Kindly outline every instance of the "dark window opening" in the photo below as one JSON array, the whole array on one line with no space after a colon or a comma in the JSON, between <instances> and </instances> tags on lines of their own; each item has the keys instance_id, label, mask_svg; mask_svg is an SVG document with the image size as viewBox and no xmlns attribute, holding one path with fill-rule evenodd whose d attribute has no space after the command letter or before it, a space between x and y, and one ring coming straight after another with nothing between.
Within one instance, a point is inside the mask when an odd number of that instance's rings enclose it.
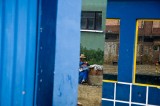
<instances>
[{"instance_id":1,"label":"dark window opening","mask_svg":"<svg viewBox=\"0 0 160 106\"><path fill-rule=\"evenodd\" d=\"M102 30L102 12L95 11L97 12L89 11L82 11L81 18L81 29L94 30Z\"/></svg>"}]
</instances>

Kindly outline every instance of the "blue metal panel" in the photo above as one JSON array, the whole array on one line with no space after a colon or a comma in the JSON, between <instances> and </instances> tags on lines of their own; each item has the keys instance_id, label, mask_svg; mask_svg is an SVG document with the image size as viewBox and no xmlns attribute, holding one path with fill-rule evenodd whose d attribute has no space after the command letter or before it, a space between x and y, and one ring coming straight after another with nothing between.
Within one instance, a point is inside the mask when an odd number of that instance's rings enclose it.
<instances>
[{"instance_id":1,"label":"blue metal panel","mask_svg":"<svg viewBox=\"0 0 160 106\"><path fill-rule=\"evenodd\" d=\"M104 81L102 90L103 94L102 92L102 98L113 99L114 99L114 83L105 83Z\"/></svg>"},{"instance_id":2,"label":"blue metal panel","mask_svg":"<svg viewBox=\"0 0 160 106\"><path fill-rule=\"evenodd\" d=\"M33 105L42 106L51 106L52 104L53 88L54 68L55 62L54 64L55 58L55 49L56 31L56 26L57 8L57 0L40 0L39 3L39 12L38 35L38 45L37 49L38 49L37 57L37 61L36 78L36 87L35 96L36 94L35 100L35 104Z\"/></svg>"},{"instance_id":3,"label":"blue metal panel","mask_svg":"<svg viewBox=\"0 0 160 106\"><path fill-rule=\"evenodd\" d=\"M145 105L146 101L146 87L140 86L134 86L133 84L132 89L132 102L144 103Z\"/></svg>"},{"instance_id":4,"label":"blue metal panel","mask_svg":"<svg viewBox=\"0 0 160 106\"><path fill-rule=\"evenodd\" d=\"M160 5L160 1L158 0L108 0L107 13L107 18L120 18L121 21L120 25L120 49L119 53L118 72L118 81L127 82L132 82L133 59L134 57L134 45L135 37L136 19L147 18L151 19L160 18L160 13L159 15L160 8L159 3Z\"/></svg>"},{"instance_id":5,"label":"blue metal panel","mask_svg":"<svg viewBox=\"0 0 160 106\"><path fill-rule=\"evenodd\" d=\"M116 89L116 100L128 101L129 102L130 88L130 86L128 85L121 84L117 84Z\"/></svg>"},{"instance_id":6,"label":"blue metal panel","mask_svg":"<svg viewBox=\"0 0 160 106\"><path fill-rule=\"evenodd\" d=\"M102 106L114 106L114 103L111 101L102 100Z\"/></svg>"},{"instance_id":7,"label":"blue metal panel","mask_svg":"<svg viewBox=\"0 0 160 106\"><path fill-rule=\"evenodd\" d=\"M58 12L57 11L56 36L56 43L55 64L54 79L53 98L53 106L75 106L77 103L78 77L78 73L80 45L80 26L81 6L81 0L58 0L58 4L57 8Z\"/></svg>"},{"instance_id":8,"label":"blue metal panel","mask_svg":"<svg viewBox=\"0 0 160 106\"><path fill-rule=\"evenodd\" d=\"M32 106L33 104L34 81L35 65L36 40L36 33L37 11L37 0L0 0L0 106Z\"/></svg>"},{"instance_id":9,"label":"blue metal panel","mask_svg":"<svg viewBox=\"0 0 160 106\"><path fill-rule=\"evenodd\" d=\"M148 104L156 105L160 106L160 89L156 88L154 88L150 87L149 90L148 100Z\"/></svg>"}]
</instances>

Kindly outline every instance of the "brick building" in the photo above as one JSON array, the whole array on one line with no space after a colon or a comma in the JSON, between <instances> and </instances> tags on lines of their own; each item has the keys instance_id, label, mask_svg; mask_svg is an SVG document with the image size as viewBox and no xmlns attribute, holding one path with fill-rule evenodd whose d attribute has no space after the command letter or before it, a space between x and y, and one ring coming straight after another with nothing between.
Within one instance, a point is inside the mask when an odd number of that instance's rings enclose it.
<instances>
[{"instance_id":1,"label":"brick building","mask_svg":"<svg viewBox=\"0 0 160 106\"><path fill-rule=\"evenodd\" d=\"M151 64L155 62L156 61L160 61L160 20L156 20L152 21L148 20L138 20L138 38L137 55L137 63L142 64ZM119 36L120 28L120 20L116 20L108 19L106 21L106 25L105 42L105 63L110 64L111 64L118 61L119 44L119 40L120 34Z\"/></svg>"}]
</instances>

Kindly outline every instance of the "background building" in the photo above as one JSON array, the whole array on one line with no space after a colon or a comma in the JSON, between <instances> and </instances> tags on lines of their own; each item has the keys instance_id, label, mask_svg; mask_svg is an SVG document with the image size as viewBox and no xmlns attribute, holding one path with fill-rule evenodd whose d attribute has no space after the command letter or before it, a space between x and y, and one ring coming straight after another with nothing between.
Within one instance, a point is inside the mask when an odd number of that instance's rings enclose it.
<instances>
[{"instance_id":1,"label":"background building","mask_svg":"<svg viewBox=\"0 0 160 106\"><path fill-rule=\"evenodd\" d=\"M102 50L104 50L104 43L105 27L106 11L106 7L107 1L105 0L82 0L82 6L81 23L81 45L82 47L86 47L88 49L92 49L97 50L98 48Z\"/></svg>"},{"instance_id":2,"label":"background building","mask_svg":"<svg viewBox=\"0 0 160 106\"><path fill-rule=\"evenodd\" d=\"M160 61L160 25L160 20L154 20L156 21L150 20L139 20L137 24L138 24L138 37L137 54L137 63L142 64L152 64L156 62L156 61ZM105 56L104 54L105 59L105 63L109 64L113 64L113 62L117 62L118 61L118 57L119 53L118 54L119 48L119 43L120 24L120 20L107 19L106 21L105 46Z\"/></svg>"}]
</instances>

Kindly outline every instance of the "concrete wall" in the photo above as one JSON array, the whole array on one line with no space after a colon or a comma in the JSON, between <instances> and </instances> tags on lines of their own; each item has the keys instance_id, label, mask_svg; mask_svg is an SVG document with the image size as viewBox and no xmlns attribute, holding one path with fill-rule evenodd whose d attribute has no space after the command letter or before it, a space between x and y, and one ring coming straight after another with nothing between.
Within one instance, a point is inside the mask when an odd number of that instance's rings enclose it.
<instances>
[{"instance_id":1,"label":"concrete wall","mask_svg":"<svg viewBox=\"0 0 160 106\"><path fill-rule=\"evenodd\" d=\"M86 32L81 32L81 44L82 46L87 48L88 49L93 49L97 50L98 48L102 50L104 50L104 34L100 33Z\"/></svg>"},{"instance_id":2,"label":"concrete wall","mask_svg":"<svg viewBox=\"0 0 160 106\"><path fill-rule=\"evenodd\" d=\"M107 1L105 0L82 0L82 11L102 11L102 29L101 31L103 32L97 32L85 31L81 31L81 44L82 46L87 48L88 49L95 49L95 50L99 48L102 50L104 50L104 40L105 36L104 38L105 33L104 35L105 27L106 11L106 7Z\"/></svg>"}]
</instances>

